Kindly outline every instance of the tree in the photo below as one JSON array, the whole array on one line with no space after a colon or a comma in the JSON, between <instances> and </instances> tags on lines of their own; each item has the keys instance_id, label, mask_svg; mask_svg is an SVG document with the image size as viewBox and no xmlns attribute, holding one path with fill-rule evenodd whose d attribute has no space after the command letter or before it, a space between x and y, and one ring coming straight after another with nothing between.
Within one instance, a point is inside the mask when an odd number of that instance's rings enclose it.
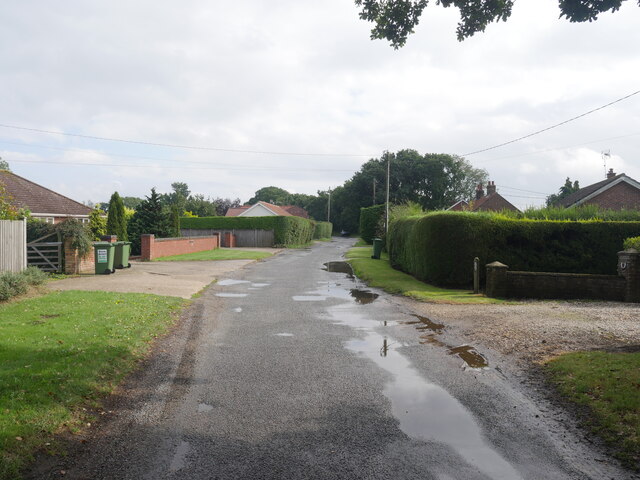
<instances>
[{"instance_id":1,"label":"tree","mask_svg":"<svg viewBox=\"0 0 640 480\"><path fill-rule=\"evenodd\" d=\"M254 204L259 201L263 201L277 205L286 205L290 204L291 194L287 191L281 188L273 186L264 187L255 192L255 195L247 203Z\"/></svg>"},{"instance_id":2,"label":"tree","mask_svg":"<svg viewBox=\"0 0 640 480\"><path fill-rule=\"evenodd\" d=\"M546 200L546 207L558 206L560 200L561 200L575 192L581 189L577 180L572 183L568 176L565 181L565 184L560 187L558 194L553 194L548 196Z\"/></svg>"},{"instance_id":3,"label":"tree","mask_svg":"<svg viewBox=\"0 0 640 480\"><path fill-rule=\"evenodd\" d=\"M0 220L17 220L22 218L26 215L17 207L13 203L13 198L6 190L4 184L0 181Z\"/></svg>"},{"instance_id":4,"label":"tree","mask_svg":"<svg viewBox=\"0 0 640 480\"><path fill-rule=\"evenodd\" d=\"M407 38L418 24L421 16L428 4L428 0L355 0L355 4L362 9L358 17L376 24L371 31L371 39L387 39L395 50L405 45ZM457 30L457 39L461 41L479 32L483 32L489 23L500 20L505 21L510 17L514 0L437 0L437 4L447 7L453 6L459 10L461 18ZM608 11L616 12L624 0L558 0L560 11L560 17L564 17L571 22L584 22L597 20L599 14Z\"/></svg>"},{"instance_id":5,"label":"tree","mask_svg":"<svg viewBox=\"0 0 640 480\"><path fill-rule=\"evenodd\" d=\"M8 162L4 160L0 157L0 170L2 170L11 171L9 166Z\"/></svg>"},{"instance_id":6,"label":"tree","mask_svg":"<svg viewBox=\"0 0 640 480\"><path fill-rule=\"evenodd\" d=\"M104 213L98 206L94 207L89 216L89 229L94 240L100 240L102 236L106 235L106 220L104 217Z\"/></svg>"},{"instance_id":7,"label":"tree","mask_svg":"<svg viewBox=\"0 0 640 480\"><path fill-rule=\"evenodd\" d=\"M160 238L166 238L171 236L172 232L172 226L170 220L170 216L169 207L161 202L160 195L156 192L155 187L151 189L151 195L146 197L144 201L139 205L128 226L128 233L132 243L132 251L135 255L140 253L140 236L143 234L153 234Z\"/></svg>"},{"instance_id":8,"label":"tree","mask_svg":"<svg viewBox=\"0 0 640 480\"><path fill-rule=\"evenodd\" d=\"M122 200L118 193L119 192L114 192L110 199L106 224L106 229L107 235L117 235L119 241L128 241L127 228L127 222L125 216L124 205Z\"/></svg>"}]
</instances>

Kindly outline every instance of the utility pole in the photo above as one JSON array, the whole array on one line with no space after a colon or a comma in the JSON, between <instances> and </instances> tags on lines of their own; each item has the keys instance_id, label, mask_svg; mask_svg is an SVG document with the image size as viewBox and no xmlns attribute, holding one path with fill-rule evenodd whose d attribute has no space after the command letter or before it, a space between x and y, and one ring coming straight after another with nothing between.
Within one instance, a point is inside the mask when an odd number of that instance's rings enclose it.
<instances>
[{"instance_id":1,"label":"utility pole","mask_svg":"<svg viewBox=\"0 0 640 480\"><path fill-rule=\"evenodd\" d=\"M327 217L327 222L330 222L330 215L331 197L331 191L329 188L328 193L328 200Z\"/></svg>"},{"instance_id":2,"label":"utility pole","mask_svg":"<svg viewBox=\"0 0 640 480\"><path fill-rule=\"evenodd\" d=\"M373 182L373 201L372 205L375 206L376 204L376 180L374 177Z\"/></svg>"},{"instance_id":3,"label":"utility pole","mask_svg":"<svg viewBox=\"0 0 640 480\"><path fill-rule=\"evenodd\" d=\"M384 151L387 158L387 168L386 191L386 204L385 227L385 233L388 234L389 224L389 207L390 173L390 164L391 156L388 151Z\"/></svg>"}]
</instances>

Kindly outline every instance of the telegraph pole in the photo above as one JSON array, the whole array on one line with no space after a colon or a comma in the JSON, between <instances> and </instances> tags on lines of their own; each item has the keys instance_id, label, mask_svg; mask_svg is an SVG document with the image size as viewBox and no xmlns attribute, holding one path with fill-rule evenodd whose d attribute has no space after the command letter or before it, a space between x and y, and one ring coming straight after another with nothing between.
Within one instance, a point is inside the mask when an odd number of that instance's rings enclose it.
<instances>
[{"instance_id":1,"label":"telegraph pole","mask_svg":"<svg viewBox=\"0 0 640 480\"><path fill-rule=\"evenodd\" d=\"M391 157L388 151L384 151L387 158L387 167L386 190L386 204L385 227L385 233L388 234L389 224L389 193L390 187L389 189L390 183L390 163Z\"/></svg>"},{"instance_id":2,"label":"telegraph pole","mask_svg":"<svg viewBox=\"0 0 640 480\"><path fill-rule=\"evenodd\" d=\"M375 206L376 204L376 180L374 177L373 182L373 201L372 205Z\"/></svg>"},{"instance_id":3,"label":"telegraph pole","mask_svg":"<svg viewBox=\"0 0 640 480\"><path fill-rule=\"evenodd\" d=\"M329 188L328 193L328 200L327 217L327 222L330 222L330 215L331 197L331 191Z\"/></svg>"}]
</instances>

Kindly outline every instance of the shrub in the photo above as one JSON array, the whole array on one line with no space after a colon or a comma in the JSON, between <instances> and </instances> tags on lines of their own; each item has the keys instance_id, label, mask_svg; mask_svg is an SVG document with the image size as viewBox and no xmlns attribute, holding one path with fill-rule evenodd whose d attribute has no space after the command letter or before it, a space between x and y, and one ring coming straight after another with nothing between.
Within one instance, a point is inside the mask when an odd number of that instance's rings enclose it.
<instances>
[{"instance_id":1,"label":"shrub","mask_svg":"<svg viewBox=\"0 0 640 480\"><path fill-rule=\"evenodd\" d=\"M360 220L359 229L361 238L367 243L372 244L373 238L377 236L377 230L380 219L384 217L385 211L385 204L362 208L360 210Z\"/></svg>"},{"instance_id":2,"label":"shrub","mask_svg":"<svg viewBox=\"0 0 640 480\"><path fill-rule=\"evenodd\" d=\"M638 251L640 251L640 236L636 237L633 237L625 239L623 243L623 249L634 249Z\"/></svg>"},{"instance_id":3,"label":"shrub","mask_svg":"<svg viewBox=\"0 0 640 480\"><path fill-rule=\"evenodd\" d=\"M315 222L315 225L313 239L321 239L330 238L332 235L333 225L329 222Z\"/></svg>"},{"instance_id":4,"label":"shrub","mask_svg":"<svg viewBox=\"0 0 640 480\"><path fill-rule=\"evenodd\" d=\"M15 296L25 293L28 288L28 281L22 273L6 272L0 273L0 301L5 301Z\"/></svg>"},{"instance_id":5,"label":"shrub","mask_svg":"<svg viewBox=\"0 0 640 480\"><path fill-rule=\"evenodd\" d=\"M30 266L21 273L24 277L28 284L34 286L43 284L47 279L47 274L38 268L34 266Z\"/></svg>"},{"instance_id":6,"label":"shrub","mask_svg":"<svg viewBox=\"0 0 640 480\"><path fill-rule=\"evenodd\" d=\"M301 217L291 216L270 216L266 217L203 217L195 218L181 217L181 226L183 229L240 230L246 229L253 230L274 230L274 241L276 246L282 246L301 245L309 243L313 239L314 231L314 226L312 221Z\"/></svg>"},{"instance_id":7,"label":"shrub","mask_svg":"<svg viewBox=\"0 0 640 480\"><path fill-rule=\"evenodd\" d=\"M393 266L414 275L419 279L442 286L467 286L472 282L473 257L479 257L481 266L496 260L508 265L513 270L603 274L616 274L617 253L622 247L624 238L640 234L640 222L562 221L545 221L508 218L502 215L461 212L437 212L418 217L411 217L399 219L391 224L389 241L390 257Z\"/></svg>"}]
</instances>

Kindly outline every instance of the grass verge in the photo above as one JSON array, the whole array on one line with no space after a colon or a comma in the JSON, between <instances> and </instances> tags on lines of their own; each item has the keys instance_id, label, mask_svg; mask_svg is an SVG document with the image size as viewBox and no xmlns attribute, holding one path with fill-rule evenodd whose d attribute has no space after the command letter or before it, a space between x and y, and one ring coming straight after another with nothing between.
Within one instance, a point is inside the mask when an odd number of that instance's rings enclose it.
<instances>
[{"instance_id":1,"label":"grass verge","mask_svg":"<svg viewBox=\"0 0 640 480\"><path fill-rule=\"evenodd\" d=\"M391 293L401 294L422 301L440 303L479 304L487 304L506 303L502 300L489 298L482 295L476 295L467 290L449 289L437 287L424 283L405 273L394 269L390 266L387 255L383 254L380 260L371 259L372 247L356 247L349 250L346 255L347 259L352 266L356 275L372 287L377 287Z\"/></svg>"},{"instance_id":2,"label":"grass verge","mask_svg":"<svg viewBox=\"0 0 640 480\"><path fill-rule=\"evenodd\" d=\"M160 257L152 261L206 261L227 260L250 259L262 259L273 255L272 253L263 251L256 251L229 249L214 249L216 250L211 250L186 254Z\"/></svg>"},{"instance_id":3,"label":"grass verge","mask_svg":"<svg viewBox=\"0 0 640 480\"><path fill-rule=\"evenodd\" d=\"M52 440L52 435L64 427L74 429L79 426L83 406L96 406L99 398L111 391L148 351L152 340L167 331L185 300L146 294L66 291L18 301L0 306L0 479L5 480L19 478L19 471L30 459L33 452Z\"/></svg>"},{"instance_id":4,"label":"grass verge","mask_svg":"<svg viewBox=\"0 0 640 480\"><path fill-rule=\"evenodd\" d=\"M600 436L613 449L614 453L626 466L639 470L640 466L640 353L614 353L598 351L590 351L564 354L547 362L545 368L561 394L576 404L585 407L585 423L592 432Z\"/></svg>"}]
</instances>

